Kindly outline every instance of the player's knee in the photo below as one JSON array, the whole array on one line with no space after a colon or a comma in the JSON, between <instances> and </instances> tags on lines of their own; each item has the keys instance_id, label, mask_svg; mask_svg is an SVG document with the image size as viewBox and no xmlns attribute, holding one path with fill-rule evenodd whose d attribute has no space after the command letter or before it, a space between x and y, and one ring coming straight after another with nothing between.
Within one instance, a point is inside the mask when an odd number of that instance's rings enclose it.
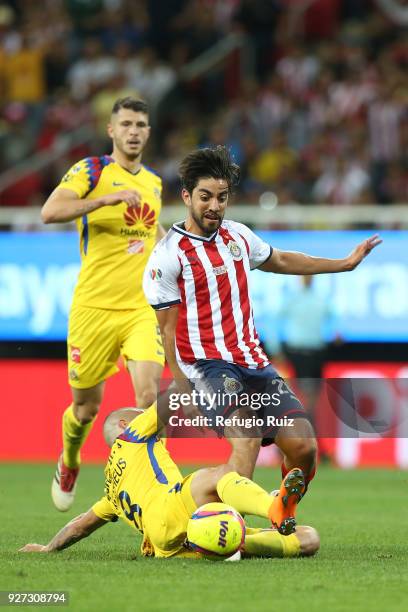
<instances>
[{"instance_id":1,"label":"player's knee","mask_svg":"<svg viewBox=\"0 0 408 612\"><path fill-rule=\"evenodd\" d=\"M88 402L74 402L74 414L78 421L83 425L84 425L92 421L97 415L99 410L100 404L98 403L87 401Z\"/></svg>"},{"instance_id":2,"label":"player's knee","mask_svg":"<svg viewBox=\"0 0 408 612\"><path fill-rule=\"evenodd\" d=\"M320 539L317 530L312 527L308 526L298 526L296 530L296 534L299 540L300 544L300 552L302 556L311 556L315 554L319 550L320 546Z\"/></svg>"},{"instance_id":3,"label":"player's knee","mask_svg":"<svg viewBox=\"0 0 408 612\"><path fill-rule=\"evenodd\" d=\"M317 452L317 446L315 438L296 439L287 454L290 455L291 461L297 464L298 466L308 470L311 470L314 466L316 462Z\"/></svg>"},{"instance_id":4,"label":"player's knee","mask_svg":"<svg viewBox=\"0 0 408 612\"><path fill-rule=\"evenodd\" d=\"M157 394L155 389L146 389L139 393L136 400L138 408L146 409L156 402L157 398Z\"/></svg>"},{"instance_id":5,"label":"player's knee","mask_svg":"<svg viewBox=\"0 0 408 612\"><path fill-rule=\"evenodd\" d=\"M216 484L217 484L220 479L227 474L233 472L234 470L233 466L232 466L228 464L223 464L219 466L215 467L217 468L213 468L214 470L214 477Z\"/></svg>"},{"instance_id":6,"label":"player's knee","mask_svg":"<svg viewBox=\"0 0 408 612\"><path fill-rule=\"evenodd\" d=\"M247 456L253 456L258 454L261 444L261 439L255 438L231 438L230 442L234 453L241 453Z\"/></svg>"}]
</instances>

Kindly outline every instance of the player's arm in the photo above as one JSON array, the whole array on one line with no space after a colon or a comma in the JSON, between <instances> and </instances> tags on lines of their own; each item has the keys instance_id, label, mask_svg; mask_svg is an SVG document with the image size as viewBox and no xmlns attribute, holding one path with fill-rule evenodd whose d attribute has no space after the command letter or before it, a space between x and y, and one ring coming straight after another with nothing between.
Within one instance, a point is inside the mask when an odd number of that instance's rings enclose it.
<instances>
[{"instance_id":1,"label":"player's arm","mask_svg":"<svg viewBox=\"0 0 408 612\"><path fill-rule=\"evenodd\" d=\"M97 529L107 524L107 521L100 518L91 510L78 516L65 525L52 539L47 545L35 544L28 544L21 548L19 552L55 552L66 548L87 537Z\"/></svg>"},{"instance_id":2,"label":"player's arm","mask_svg":"<svg viewBox=\"0 0 408 612\"><path fill-rule=\"evenodd\" d=\"M45 224L52 223L62 223L72 221L105 206L113 206L123 202L127 203L130 206L137 206L141 200L140 194L135 190L124 190L109 194L93 199L83 199L74 191L68 188L57 187L48 198L42 208L41 213L42 220Z\"/></svg>"},{"instance_id":3,"label":"player's arm","mask_svg":"<svg viewBox=\"0 0 408 612\"><path fill-rule=\"evenodd\" d=\"M186 388L186 392L192 391L188 380L179 367L176 356L176 332L179 308L181 303L181 298L178 283L178 279L181 273L181 265L177 255L177 251L173 252L166 244L161 243L154 250L148 261L144 274L143 287L147 300L155 310L161 333L166 359L171 370L178 387Z\"/></svg>"},{"instance_id":4,"label":"player's arm","mask_svg":"<svg viewBox=\"0 0 408 612\"><path fill-rule=\"evenodd\" d=\"M275 248L270 256L263 264L259 266L259 269L265 272L272 272L282 274L305 275L311 275L323 273L332 273L350 271L354 270L361 262L375 247L379 245L382 241L377 234L365 240L355 247L351 253L346 257L341 259L331 259L311 256L300 252L285 251L281 251Z\"/></svg>"},{"instance_id":5,"label":"player's arm","mask_svg":"<svg viewBox=\"0 0 408 612\"><path fill-rule=\"evenodd\" d=\"M180 393L191 393L191 386L187 378L178 365L176 354L176 333L179 305L175 305L162 310L156 310L156 314L160 328L166 359Z\"/></svg>"}]
</instances>

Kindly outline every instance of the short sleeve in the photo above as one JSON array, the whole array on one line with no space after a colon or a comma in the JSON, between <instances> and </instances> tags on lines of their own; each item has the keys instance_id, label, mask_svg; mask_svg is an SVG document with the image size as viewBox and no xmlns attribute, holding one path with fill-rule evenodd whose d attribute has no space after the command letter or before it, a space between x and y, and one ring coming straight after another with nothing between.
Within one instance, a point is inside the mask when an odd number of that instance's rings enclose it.
<instances>
[{"instance_id":1,"label":"short sleeve","mask_svg":"<svg viewBox=\"0 0 408 612\"><path fill-rule=\"evenodd\" d=\"M152 307L156 310L165 309L177 304L181 303L181 298L178 283L178 279L181 272L181 265L176 251L171 250L166 236L156 247L151 254L144 272L143 287L147 300Z\"/></svg>"},{"instance_id":2,"label":"short sleeve","mask_svg":"<svg viewBox=\"0 0 408 612\"><path fill-rule=\"evenodd\" d=\"M71 167L62 179L57 188L69 189L75 192L79 198L84 198L92 188L91 179L88 166L87 159L83 159Z\"/></svg>"},{"instance_id":3,"label":"short sleeve","mask_svg":"<svg viewBox=\"0 0 408 612\"><path fill-rule=\"evenodd\" d=\"M272 254L273 250L272 246L264 241L245 225L234 222L233 226L234 230L238 232L245 242L247 247L250 265L251 270L258 267L267 261Z\"/></svg>"},{"instance_id":4,"label":"short sleeve","mask_svg":"<svg viewBox=\"0 0 408 612\"><path fill-rule=\"evenodd\" d=\"M108 521L116 521L118 517L116 512L113 506L106 496L104 496L97 502L91 507L96 516L103 520Z\"/></svg>"},{"instance_id":5,"label":"short sleeve","mask_svg":"<svg viewBox=\"0 0 408 612\"><path fill-rule=\"evenodd\" d=\"M140 439L145 438L145 439L149 438L155 434L158 430L157 417L157 408L155 404L136 417L129 423L128 428L135 432L136 436Z\"/></svg>"},{"instance_id":6,"label":"short sleeve","mask_svg":"<svg viewBox=\"0 0 408 612\"><path fill-rule=\"evenodd\" d=\"M140 443L145 443L152 436L156 434L159 428L158 425L158 417L156 404L154 404L132 420L124 431L118 438L129 442Z\"/></svg>"}]
</instances>

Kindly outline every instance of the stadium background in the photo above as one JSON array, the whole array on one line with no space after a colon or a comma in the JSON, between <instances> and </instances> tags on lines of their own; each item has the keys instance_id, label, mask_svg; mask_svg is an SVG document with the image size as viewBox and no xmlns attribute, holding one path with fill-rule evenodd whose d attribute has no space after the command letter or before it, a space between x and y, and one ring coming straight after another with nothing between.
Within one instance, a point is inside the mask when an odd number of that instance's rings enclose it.
<instances>
[{"instance_id":1,"label":"stadium background","mask_svg":"<svg viewBox=\"0 0 408 612\"><path fill-rule=\"evenodd\" d=\"M406 408L406 389L397 379L406 377L408 337L408 258L407 253L408 149L406 12L387 0L196 0L49 0L40 6L33 0L1 1L0 6L0 254L0 373L2 393L2 421L7 432L18 424L18 437L1 441L0 460L54 460L59 451L60 416L71 399L64 372L66 316L78 263L77 240L71 226L41 226L38 209L68 167L81 157L110 152L104 126L115 98L135 92L148 100L152 110L153 136L144 160L162 175L165 187L163 225L184 217L178 202L177 164L184 154L198 145L228 144L244 173L229 214L265 234L273 245L340 257L363 235L382 229L384 244L348 279L319 279L319 291L334 303L339 342L330 342L325 373L329 376L382 377L385 394L364 396L365 415L375 420L382 413L384 398L397 414ZM349 467L360 464L408 466L407 437L400 427L392 438L376 439L362 435L344 440L336 430L325 449L336 463ZM273 360L285 332L278 316L279 304L295 280L253 275L256 316L262 339ZM225 443L181 440L170 443L176 459L183 462L219 461L226 455ZM109 381L102 411L133 403L131 386L123 372ZM84 461L99 461L106 457L98 421L83 452ZM263 453L263 463L274 462L277 457ZM282 371L291 374L287 362Z\"/></svg>"}]
</instances>

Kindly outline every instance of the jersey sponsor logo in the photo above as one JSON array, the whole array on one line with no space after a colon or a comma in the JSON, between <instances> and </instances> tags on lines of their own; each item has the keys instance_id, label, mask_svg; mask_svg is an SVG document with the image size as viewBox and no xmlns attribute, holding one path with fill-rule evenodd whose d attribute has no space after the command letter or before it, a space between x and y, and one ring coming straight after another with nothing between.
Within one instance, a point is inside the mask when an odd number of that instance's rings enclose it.
<instances>
[{"instance_id":1,"label":"jersey sponsor logo","mask_svg":"<svg viewBox=\"0 0 408 612\"><path fill-rule=\"evenodd\" d=\"M129 242L127 250L128 253L135 254L143 253L144 251L144 241L142 240L129 240Z\"/></svg>"},{"instance_id":2,"label":"jersey sponsor logo","mask_svg":"<svg viewBox=\"0 0 408 612\"><path fill-rule=\"evenodd\" d=\"M69 371L69 379L73 381L79 381L79 376L76 370L77 369L71 368Z\"/></svg>"},{"instance_id":3,"label":"jersey sponsor logo","mask_svg":"<svg viewBox=\"0 0 408 612\"><path fill-rule=\"evenodd\" d=\"M141 205L133 207L129 206L124 214L126 225L131 226L138 224L142 224L146 229L152 228L155 224L156 220L156 216L155 211L150 208L149 204L145 202Z\"/></svg>"},{"instance_id":4,"label":"jersey sponsor logo","mask_svg":"<svg viewBox=\"0 0 408 612\"><path fill-rule=\"evenodd\" d=\"M213 271L216 276L224 274L227 272L227 267L224 265L220 265L222 266L214 267L213 266Z\"/></svg>"},{"instance_id":5,"label":"jersey sponsor logo","mask_svg":"<svg viewBox=\"0 0 408 612\"><path fill-rule=\"evenodd\" d=\"M151 269L150 271L150 275L153 280L159 280L162 276L162 272L159 267L156 269Z\"/></svg>"},{"instance_id":6,"label":"jersey sponsor logo","mask_svg":"<svg viewBox=\"0 0 408 612\"><path fill-rule=\"evenodd\" d=\"M243 385L237 380L233 378L223 375L224 380L223 384L225 392L228 395L241 392L243 388Z\"/></svg>"},{"instance_id":7,"label":"jersey sponsor logo","mask_svg":"<svg viewBox=\"0 0 408 612\"><path fill-rule=\"evenodd\" d=\"M75 363L80 363L81 361L81 353L80 348L79 348L72 345L70 347L70 359Z\"/></svg>"},{"instance_id":8,"label":"jersey sponsor logo","mask_svg":"<svg viewBox=\"0 0 408 612\"><path fill-rule=\"evenodd\" d=\"M139 239L146 239L150 237L151 233L147 232L148 231L133 229L121 228L120 233L121 236L127 236L136 237Z\"/></svg>"},{"instance_id":9,"label":"jersey sponsor logo","mask_svg":"<svg viewBox=\"0 0 408 612\"><path fill-rule=\"evenodd\" d=\"M237 243L237 242L230 240L228 243L227 247L229 250L234 260L238 261L238 260L242 259L242 252L240 247Z\"/></svg>"}]
</instances>

